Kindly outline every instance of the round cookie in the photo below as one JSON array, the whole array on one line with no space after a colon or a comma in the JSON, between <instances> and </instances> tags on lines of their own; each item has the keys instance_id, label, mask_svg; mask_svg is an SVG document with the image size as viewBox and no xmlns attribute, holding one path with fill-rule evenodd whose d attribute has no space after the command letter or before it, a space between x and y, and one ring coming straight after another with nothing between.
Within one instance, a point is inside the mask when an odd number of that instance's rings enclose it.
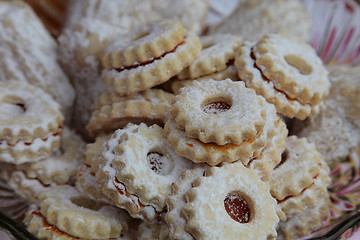
<instances>
[{"instance_id":1,"label":"round cookie","mask_svg":"<svg viewBox=\"0 0 360 240\"><path fill-rule=\"evenodd\" d=\"M276 211L276 200L271 197L268 184L261 181L259 177L254 171L247 169L240 163L231 163L218 167L212 167L206 171L205 175L196 179L192 184L192 188L185 194L186 203L182 210L187 221L184 229L196 239L276 239L276 227L279 221ZM209 191L209 189L216 189L216 191ZM218 228L219 224L223 227Z\"/></svg>"},{"instance_id":2,"label":"round cookie","mask_svg":"<svg viewBox=\"0 0 360 240\"><path fill-rule=\"evenodd\" d=\"M312 105L307 103L305 104L295 98L291 98L283 91L275 86L274 82L265 77L260 70L256 67L255 58L252 52L253 43L246 42L245 44L238 49L236 56L234 65L235 65L239 79L245 82L246 86L255 90L257 94L261 95L270 103L274 104L278 112L290 118L294 117L300 119L304 119L307 117L311 117L317 114L320 110L321 104Z\"/></svg>"},{"instance_id":3,"label":"round cookie","mask_svg":"<svg viewBox=\"0 0 360 240\"><path fill-rule=\"evenodd\" d=\"M170 105L173 95L158 89L149 89L142 92L131 95L123 96L119 96L106 92L102 94L96 99L95 104L94 111L86 128L94 139L99 135L112 133L116 130L124 127L130 122L136 124L143 122L148 125L157 124L160 126L164 126L165 116L170 110Z\"/></svg>"},{"instance_id":4,"label":"round cookie","mask_svg":"<svg viewBox=\"0 0 360 240\"><path fill-rule=\"evenodd\" d=\"M24 82L14 81L7 81L5 82L0 82L0 161L20 164L25 162L36 161L49 156L60 146L60 138L63 128L63 117L60 105L49 95L41 89Z\"/></svg>"},{"instance_id":5,"label":"round cookie","mask_svg":"<svg viewBox=\"0 0 360 240\"><path fill-rule=\"evenodd\" d=\"M171 115L180 129L184 129L186 136L191 138L195 138L205 143L215 143L219 145L232 144L240 144L244 141L254 138L262 129L265 123L266 116L263 107L263 99L258 97L253 90L247 89L242 82L234 82L229 79L222 81L215 81L211 79L206 81L194 81L192 85L181 89L180 93L176 96L171 109Z\"/></svg>"},{"instance_id":6,"label":"round cookie","mask_svg":"<svg viewBox=\"0 0 360 240\"><path fill-rule=\"evenodd\" d=\"M177 78L182 79L195 79L201 77L205 75L213 74L225 70L232 63L235 57L235 51L242 43L241 39L239 36L228 34L218 35L204 36L199 39L202 45L202 49L198 57L191 63L189 67L185 68L182 72L177 75Z\"/></svg>"},{"instance_id":7,"label":"round cookie","mask_svg":"<svg viewBox=\"0 0 360 240\"><path fill-rule=\"evenodd\" d=\"M317 105L329 94L330 83L328 77L328 72L320 58L309 44L299 39L293 38L287 35L275 34L266 34L259 40L253 48L252 52L255 59L255 65L260 70L263 75L273 82L275 87L286 93L291 98L297 100L304 104Z\"/></svg>"},{"instance_id":8,"label":"round cookie","mask_svg":"<svg viewBox=\"0 0 360 240\"><path fill-rule=\"evenodd\" d=\"M26 173L27 177L31 178L35 178L39 180L42 184L47 185L54 183L61 185L62 184L70 183L75 182L77 171L84 156L85 147L85 143L76 133L65 126L61 139L61 143L59 149L53 153L50 157L31 163L25 163L17 166L17 169L22 171Z\"/></svg>"},{"instance_id":9,"label":"round cookie","mask_svg":"<svg viewBox=\"0 0 360 240\"><path fill-rule=\"evenodd\" d=\"M144 206L152 207L157 213L161 213L165 208L165 201L170 189L170 185L178 178L182 171L192 167L192 162L177 155L170 147L166 145L163 133L163 129L156 125L148 127L143 123L139 125L129 124L123 129L117 130L103 148L102 158L100 160L99 167L96 175L98 180L103 185L103 192L111 198L116 205L127 210L133 216L142 218L147 221L156 216L146 215L146 211L143 213L140 208ZM124 186L128 195L132 194L137 197L140 203L140 207L127 199L126 195L117 189L109 188L114 180Z\"/></svg>"},{"instance_id":10,"label":"round cookie","mask_svg":"<svg viewBox=\"0 0 360 240\"><path fill-rule=\"evenodd\" d=\"M85 198L72 186L65 185L54 187L40 195L40 214L45 217L48 223L55 226L62 231L72 236L80 238L101 239L120 237L128 228L127 223L127 215L126 215L114 207L100 204Z\"/></svg>"},{"instance_id":11,"label":"round cookie","mask_svg":"<svg viewBox=\"0 0 360 240\"><path fill-rule=\"evenodd\" d=\"M180 26L176 21L170 20L165 20L146 25L142 28L138 28L124 36L116 40L106 48L105 56L102 60L105 67L102 71L102 77L106 86L112 91L120 95L126 95L145 90L165 82L185 68L198 56L201 48L201 44L197 36L193 33L188 31L183 33L178 37L175 33L172 39L166 40L163 35L167 35L177 31ZM150 51L129 52L128 58L129 63L124 63L122 57L126 52L127 49L135 49L136 45L144 46L144 49L154 48ZM135 45L131 42L126 41L129 39L135 39ZM106 60L109 54L111 61ZM145 56L140 56L141 53L146 53ZM169 47L161 47L162 44ZM135 57L133 54L140 55ZM166 50L172 48L171 50Z\"/></svg>"}]
</instances>

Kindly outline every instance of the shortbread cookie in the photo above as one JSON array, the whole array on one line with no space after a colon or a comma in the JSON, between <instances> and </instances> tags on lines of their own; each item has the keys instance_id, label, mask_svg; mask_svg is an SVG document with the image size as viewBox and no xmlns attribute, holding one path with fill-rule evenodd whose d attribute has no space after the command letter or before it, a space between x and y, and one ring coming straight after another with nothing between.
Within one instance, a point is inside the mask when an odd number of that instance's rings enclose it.
<instances>
[{"instance_id":1,"label":"shortbread cookie","mask_svg":"<svg viewBox=\"0 0 360 240\"><path fill-rule=\"evenodd\" d=\"M323 156L328 165L332 168L341 160L348 156L351 150L357 148L360 143L360 123L358 115L360 90L360 71L359 67L341 66L327 66L331 86L329 95L324 102L325 106L323 110L316 116L305 121L299 121L297 120L292 122L290 128L291 133L299 136L308 138L308 140L316 145L317 149Z\"/></svg>"},{"instance_id":2,"label":"shortbread cookie","mask_svg":"<svg viewBox=\"0 0 360 240\"><path fill-rule=\"evenodd\" d=\"M17 194L25 199L31 203L33 203L39 205L40 202L39 197L40 193L47 190L50 187L41 183L39 180L35 179L31 179L26 176L24 172L15 170L10 173L9 174L9 178L7 182L16 193Z\"/></svg>"},{"instance_id":3,"label":"shortbread cookie","mask_svg":"<svg viewBox=\"0 0 360 240\"><path fill-rule=\"evenodd\" d=\"M300 193L296 195L287 196L286 198L281 201L278 201L278 205L283 213L285 214L286 218L290 218L299 214L301 214L308 209L314 208L318 204L321 199L325 198L329 198L327 187L331 181L329 174L329 169L325 162L322 162L322 167L318 175L314 176L313 182L309 187L302 189Z\"/></svg>"},{"instance_id":4,"label":"shortbread cookie","mask_svg":"<svg viewBox=\"0 0 360 240\"><path fill-rule=\"evenodd\" d=\"M102 77L106 86L112 91L120 95L126 95L145 90L162 83L168 80L177 74L191 63L198 55L201 48L201 44L198 37L193 32L187 32L183 36L182 40L178 41L176 46L170 51L166 52L159 57L153 56L149 56L150 60L141 62L128 66L123 65L120 67L112 66L102 70ZM116 52L124 50L117 47L114 43L109 46L108 52L112 51L116 56ZM148 39L146 34L145 36L140 36L140 42L144 39L143 45L149 42L152 42L154 37ZM149 32L154 29L153 25L158 25L163 22L156 22L147 26ZM122 41L122 37L114 42ZM161 34L161 32L155 32L155 35ZM126 35L125 38L129 36Z\"/></svg>"},{"instance_id":5,"label":"shortbread cookie","mask_svg":"<svg viewBox=\"0 0 360 240\"><path fill-rule=\"evenodd\" d=\"M164 133L167 139L167 144L173 148L174 148L177 154L191 160L196 163L206 163L212 166L214 166L222 162L233 162L238 160L247 165L250 160L255 157L266 144L267 139L259 138L260 134L256 138L245 141L238 145L233 144L219 145L212 143L204 143L194 138L190 138L186 136L184 131L178 128L175 121L170 118L166 122L164 128Z\"/></svg>"},{"instance_id":6,"label":"shortbread cookie","mask_svg":"<svg viewBox=\"0 0 360 240\"><path fill-rule=\"evenodd\" d=\"M17 169L21 170L26 173L27 177L31 178L35 178L42 182L45 186L51 183L62 184L75 182L76 177L78 168L80 165L80 163L84 157L85 146L85 142L73 131L68 128L69 127L65 127L62 135L61 144L59 150L55 151L50 157L38 161L33 163L25 163L17 166Z\"/></svg>"},{"instance_id":7,"label":"shortbread cookie","mask_svg":"<svg viewBox=\"0 0 360 240\"><path fill-rule=\"evenodd\" d=\"M317 105L329 94L330 83L328 77L328 72L321 59L317 55L315 51L310 45L305 42L287 35L273 34L266 34L259 40L253 48L252 52L255 59L255 65L261 72L265 76L274 83L276 88L284 92L291 98L299 101L304 104Z\"/></svg>"},{"instance_id":8,"label":"shortbread cookie","mask_svg":"<svg viewBox=\"0 0 360 240\"><path fill-rule=\"evenodd\" d=\"M180 79L194 79L202 76L211 74L216 73L222 71L226 69L229 63L233 61L235 57L235 52L238 47L242 44L241 38L239 36L227 34L218 35L204 36L199 39L202 45L202 49L197 59L192 62L189 67L186 68L176 76Z\"/></svg>"},{"instance_id":9,"label":"shortbread cookie","mask_svg":"<svg viewBox=\"0 0 360 240\"><path fill-rule=\"evenodd\" d=\"M328 218L330 210L331 202L329 197L324 197L318 201L317 205L313 208L308 209L302 213L279 223L277 230L278 230L278 239L281 240L292 239L296 239L304 237L310 234L314 230L327 223Z\"/></svg>"},{"instance_id":10,"label":"shortbread cookie","mask_svg":"<svg viewBox=\"0 0 360 240\"><path fill-rule=\"evenodd\" d=\"M206 172L204 176L198 178L192 183L192 187L185 195L186 203L181 211L185 216L186 219L185 230L189 233L196 239L276 239L276 227L279 221L276 211L276 200L271 197L268 184L261 181L259 177L254 171L247 169L240 163L231 163L218 167L212 167Z\"/></svg>"},{"instance_id":11,"label":"shortbread cookie","mask_svg":"<svg viewBox=\"0 0 360 240\"><path fill-rule=\"evenodd\" d=\"M310 40L310 31L312 25L311 18L305 7L298 0L270 0L266 1L258 0L244 0L239 3L230 16L221 23L215 26L210 29L210 34L218 34L231 33L240 35L244 40L257 41L266 33L285 33L298 38L302 39L306 41Z\"/></svg>"},{"instance_id":12,"label":"shortbread cookie","mask_svg":"<svg viewBox=\"0 0 360 240\"><path fill-rule=\"evenodd\" d=\"M55 187L41 194L40 199L41 200L40 209L41 214L45 217L48 223L55 226L62 231L74 237L94 239L103 239L120 237L122 233L126 232L128 227L126 222L127 216L123 213L114 207L100 204L84 197L73 187L66 185Z\"/></svg>"},{"instance_id":13,"label":"shortbread cookie","mask_svg":"<svg viewBox=\"0 0 360 240\"><path fill-rule=\"evenodd\" d=\"M54 98L62 107L61 109L67 123L70 123L72 115L72 107L75 96L74 90L68 78L57 61L57 52L58 48L55 40L49 33L32 9L23 1L0 1L0 36L1 40L0 47L0 81L15 80L21 82L27 82L42 89Z\"/></svg>"},{"instance_id":14,"label":"shortbread cookie","mask_svg":"<svg viewBox=\"0 0 360 240\"><path fill-rule=\"evenodd\" d=\"M316 149L315 145L308 142L306 138L301 138L299 139L295 136L291 136L287 138L287 147L282 156L282 161L274 170L269 178L269 183L271 187L271 195L279 201L284 199L288 196L300 194L299 193L304 189L310 186L314 180L313 178L319 174L321 169L322 157ZM282 179L286 179L286 181L282 181ZM284 184L279 184L280 181Z\"/></svg>"},{"instance_id":15,"label":"shortbread cookie","mask_svg":"<svg viewBox=\"0 0 360 240\"><path fill-rule=\"evenodd\" d=\"M102 58L102 63L105 68L110 69L116 69L120 70L133 67L159 58L169 52L173 51L184 39L185 31L180 21L164 20L140 27L130 32L107 46L104 51L104 55Z\"/></svg>"},{"instance_id":16,"label":"shortbread cookie","mask_svg":"<svg viewBox=\"0 0 360 240\"><path fill-rule=\"evenodd\" d=\"M36 237L40 239L59 240L78 240L78 237L72 236L56 227L56 226L49 223L45 217L41 214L40 210L35 205L31 205L27 212L23 221L26 226L27 230ZM109 240L130 240L134 239L128 236L128 232L123 233L125 234L121 234L121 236L116 238L106 238Z\"/></svg>"},{"instance_id":17,"label":"shortbread cookie","mask_svg":"<svg viewBox=\"0 0 360 240\"><path fill-rule=\"evenodd\" d=\"M158 89L151 89L138 93L122 97L114 95L109 92L106 92L100 95L101 96L95 100L95 109L89 122L86 128L94 139L99 135L112 133L116 130L124 127L130 122L136 124L143 122L150 126L157 123L160 127L164 125L165 115L167 115L170 110L170 105L173 95Z\"/></svg>"},{"instance_id":18,"label":"shortbread cookie","mask_svg":"<svg viewBox=\"0 0 360 240\"><path fill-rule=\"evenodd\" d=\"M320 154L316 149L314 144L310 143L304 138L299 139L295 136L290 136L287 140L287 147L282 156L282 161L267 178L270 185L270 191L272 195L278 202L279 206L285 215L280 217L291 217L300 213L309 208L313 207L317 204L318 200L328 195L327 188L331 181L329 174L330 170Z\"/></svg>"},{"instance_id":19,"label":"shortbread cookie","mask_svg":"<svg viewBox=\"0 0 360 240\"><path fill-rule=\"evenodd\" d=\"M60 109L60 105L49 95L41 89L24 82L14 81L0 82L0 161L18 164L26 162L35 161L47 157L59 147L60 143L60 136L62 132L64 119Z\"/></svg>"},{"instance_id":20,"label":"shortbread cookie","mask_svg":"<svg viewBox=\"0 0 360 240\"><path fill-rule=\"evenodd\" d=\"M262 131L266 117L266 112L263 106L266 103L262 97L257 96L253 90L247 89L242 82L234 82L229 79L222 81L215 81L210 79L206 81L194 81L192 85L181 89L180 93L176 96L171 111L171 115L175 120L176 124L180 129L184 129L186 136L190 138L195 138L205 143L215 143L219 145L232 144L239 144L250 139L255 138L258 133Z\"/></svg>"},{"instance_id":21,"label":"shortbread cookie","mask_svg":"<svg viewBox=\"0 0 360 240\"><path fill-rule=\"evenodd\" d=\"M241 80L245 82L246 86L255 90L257 94L261 95L270 103L274 104L278 112L290 118L295 117L299 119L304 119L309 116L311 117L318 113L320 109L320 105L303 104L300 100L290 98L284 91L275 87L274 82L265 77L262 73L256 66L255 62L255 58L252 52L252 48L254 44L248 42L239 48L236 56L235 63L234 63L238 71L238 75Z\"/></svg>"},{"instance_id":22,"label":"shortbread cookie","mask_svg":"<svg viewBox=\"0 0 360 240\"><path fill-rule=\"evenodd\" d=\"M112 205L112 203L107 196L103 193L101 189L102 187L98 182L96 178L95 173L92 171L91 166L86 164L87 163L82 163L79 168L78 170L77 179L75 186L80 193L85 197L90 199L96 201L110 205Z\"/></svg>"},{"instance_id":23,"label":"shortbread cookie","mask_svg":"<svg viewBox=\"0 0 360 240\"><path fill-rule=\"evenodd\" d=\"M98 136L93 143L89 143L86 145L85 156L85 164L90 165L88 166L97 165L92 163L95 161L97 161L97 160L102 154L102 149L104 144L110 139L112 134L106 134L108 135ZM97 168L93 168L93 171L96 172L97 170Z\"/></svg>"},{"instance_id":24,"label":"shortbread cookie","mask_svg":"<svg viewBox=\"0 0 360 240\"><path fill-rule=\"evenodd\" d=\"M261 151L259 155L255 158L251 159L249 163L245 166L248 168L253 169L258 172L262 180L266 180L273 170L281 161L281 157L287 145L286 143L288 132L286 125L283 120L282 120L277 116L274 118L276 119L275 123L269 121L265 124L265 128L269 127L274 129L274 135L271 139Z\"/></svg>"},{"instance_id":25,"label":"shortbread cookie","mask_svg":"<svg viewBox=\"0 0 360 240\"><path fill-rule=\"evenodd\" d=\"M182 80L175 78L171 79L163 84L166 85L170 85L167 87L171 90L169 91L173 93L176 95L180 93L180 88L183 87L191 85L193 80L202 81L211 79L216 80L224 80L228 78L234 81L235 81L239 80L238 76L237 71L233 63L231 63L223 70L222 71L203 76L195 79L186 79Z\"/></svg>"},{"instance_id":26,"label":"shortbread cookie","mask_svg":"<svg viewBox=\"0 0 360 240\"><path fill-rule=\"evenodd\" d=\"M129 124L123 129L117 130L106 144L103 150L102 157L99 161L98 170L96 174L98 180L103 186L102 191L113 200L114 204L127 210L132 217L142 218L147 221L155 219L155 211L160 214L165 208L165 200L170 190L170 186L180 175L183 170L190 168L193 164L189 160L179 157L165 142L166 140L163 135L163 129L156 125L148 127L143 123L139 125Z\"/></svg>"},{"instance_id":27,"label":"shortbread cookie","mask_svg":"<svg viewBox=\"0 0 360 240\"><path fill-rule=\"evenodd\" d=\"M169 117L165 124L164 129L165 136L167 137L167 143L172 147L173 147L178 154L191 160L196 163L205 162L213 166L218 164L221 162L228 162L241 161L246 167L252 161L256 159L265 147L269 143L276 133L277 130L283 139L286 135L287 131L284 130L284 126L279 127L279 124L283 125L276 114L275 107L264 100L264 103L262 107L265 112L266 119L265 124L261 132L258 133L254 138L244 141L240 145L233 144L219 145L212 143L204 143L197 139L187 137L184 131L178 128L178 127L173 119ZM280 155L273 159L257 159L259 164L255 165L254 166L264 173L272 170L269 167L273 166L273 161L276 162L280 161Z\"/></svg>"},{"instance_id":28,"label":"shortbread cookie","mask_svg":"<svg viewBox=\"0 0 360 240\"><path fill-rule=\"evenodd\" d=\"M180 212L185 205L186 201L184 197L185 193L192 188L192 182L199 177L203 176L204 172L210 168L210 166L206 164L196 164L193 169L186 170L182 173L180 178L171 186L171 192L167 200L167 207L168 211L165 216L165 221L169 228L169 234L172 239L177 239L192 240L193 238L185 229L186 220L185 216Z\"/></svg>"}]
</instances>

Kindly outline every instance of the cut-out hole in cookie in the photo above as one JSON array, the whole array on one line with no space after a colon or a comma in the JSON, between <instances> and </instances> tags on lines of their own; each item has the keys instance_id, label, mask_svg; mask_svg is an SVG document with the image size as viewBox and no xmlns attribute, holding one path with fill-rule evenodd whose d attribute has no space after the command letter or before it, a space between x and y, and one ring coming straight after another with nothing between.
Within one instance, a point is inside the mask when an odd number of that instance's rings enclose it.
<instances>
[{"instance_id":1,"label":"cut-out hole in cookie","mask_svg":"<svg viewBox=\"0 0 360 240\"><path fill-rule=\"evenodd\" d=\"M306 61L295 55L288 55L284 57L286 58L285 59L288 64L295 68L303 75L310 75L313 71L312 67L308 64L307 65Z\"/></svg>"},{"instance_id":2,"label":"cut-out hole in cookie","mask_svg":"<svg viewBox=\"0 0 360 240\"><path fill-rule=\"evenodd\" d=\"M278 168L279 167L285 163L288 157L288 154L286 150L282 153L281 157L281 161L276 165L274 169Z\"/></svg>"},{"instance_id":3,"label":"cut-out hole in cookie","mask_svg":"<svg viewBox=\"0 0 360 240\"><path fill-rule=\"evenodd\" d=\"M23 114L27 110L26 106L23 101L23 100L17 97L13 96L9 97L7 97L1 101L0 102L0 114L3 116L14 117Z\"/></svg>"},{"instance_id":4,"label":"cut-out hole in cookie","mask_svg":"<svg viewBox=\"0 0 360 240\"><path fill-rule=\"evenodd\" d=\"M150 168L156 173L163 176L167 175L171 172L172 166L172 162L165 156L161 153L156 151L152 151L147 154L147 159L150 165Z\"/></svg>"},{"instance_id":5,"label":"cut-out hole in cookie","mask_svg":"<svg viewBox=\"0 0 360 240\"><path fill-rule=\"evenodd\" d=\"M240 223L248 223L251 219L251 203L247 201L245 197L241 193L237 192L233 192L228 194L224 200L224 206L227 213L232 219Z\"/></svg>"},{"instance_id":6,"label":"cut-out hole in cookie","mask_svg":"<svg viewBox=\"0 0 360 240\"><path fill-rule=\"evenodd\" d=\"M201 107L202 111L208 114L219 114L227 111L231 108L232 102L224 98L223 99L219 98L220 99L211 99L203 103Z\"/></svg>"},{"instance_id":7,"label":"cut-out hole in cookie","mask_svg":"<svg viewBox=\"0 0 360 240\"><path fill-rule=\"evenodd\" d=\"M133 38L132 41L133 42L143 38L149 35L151 33L149 32L141 32Z\"/></svg>"},{"instance_id":8,"label":"cut-out hole in cookie","mask_svg":"<svg viewBox=\"0 0 360 240\"><path fill-rule=\"evenodd\" d=\"M74 204L80 207L85 208L96 211L100 209L102 206L102 205L93 200L82 197L71 198L70 201Z\"/></svg>"}]
</instances>

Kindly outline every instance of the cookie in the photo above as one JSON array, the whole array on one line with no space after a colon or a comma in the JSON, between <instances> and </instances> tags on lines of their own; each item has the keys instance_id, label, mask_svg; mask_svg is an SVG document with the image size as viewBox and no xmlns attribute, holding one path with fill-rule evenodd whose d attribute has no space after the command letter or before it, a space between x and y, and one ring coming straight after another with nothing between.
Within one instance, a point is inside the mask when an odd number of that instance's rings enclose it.
<instances>
[{"instance_id":1,"label":"cookie","mask_svg":"<svg viewBox=\"0 0 360 240\"><path fill-rule=\"evenodd\" d=\"M236 67L239 79L245 82L246 86L255 90L257 94L261 95L270 103L274 104L276 108L279 113L288 117L291 118L305 119L307 117L312 117L318 113L319 113L321 104L312 105L310 104L305 104L295 98L291 98L283 91L275 86L273 81L270 80L262 74L262 72L256 67L255 58L252 52L252 49L255 43L246 42L238 49L234 65Z\"/></svg>"},{"instance_id":2,"label":"cookie","mask_svg":"<svg viewBox=\"0 0 360 240\"><path fill-rule=\"evenodd\" d=\"M85 198L73 187L66 185L55 187L41 194L40 197L41 202L40 207L40 214L45 217L48 223L55 226L62 231L72 236L80 238L101 239L120 237L122 233L126 232L128 227L126 222L127 216L118 209L114 207L100 204Z\"/></svg>"},{"instance_id":3,"label":"cookie","mask_svg":"<svg viewBox=\"0 0 360 240\"><path fill-rule=\"evenodd\" d=\"M178 178L182 171L192 167L192 162L177 155L165 142L166 140L163 135L163 129L156 125L148 127L143 123L139 125L129 124L123 129L117 130L103 148L102 158L99 159L99 166L96 175L97 179L103 187L103 192L110 197L115 205L125 209L129 212L131 216L141 218L147 221L155 219L155 213L162 213L165 209L165 201L170 189L170 185ZM150 216L145 208L152 208L155 212ZM130 197L132 195L137 198L137 202L132 201ZM122 186L120 189L117 184Z\"/></svg>"},{"instance_id":4,"label":"cookie","mask_svg":"<svg viewBox=\"0 0 360 240\"><path fill-rule=\"evenodd\" d=\"M257 42L252 51L255 61L256 67L260 70L263 75L273 82L275 87L286 93L289 97L297 100L304 104L317 105L329 94L330 83L328 77L328 72L321 59L317 55L315 51L310 45L303 41L286 35L274 34L266 34Z\"/></svg>"},{"instance_id":5,"label":"cookie","mask_svg":"<svg viewBox=\"0 0 360 240\"><path fill-rule=\"evenodd\" d=\"M186 202L182 210L186 219L185 230L189 233L196 239L234 239L238 238L249 239L276 239L276 227L279 221L276 211L276 200L271 197L268 184L261 181L259 177L254 171L247 169L240 163L225 164L221 167L212 167L206 171L205 175L198 178L192 183L192 188L185 195ZM209 191L209 189L216 189L216 191ZM223 227L218 228L219 224Z\"/></svg>"},{"instance_id":6,"label":"cookie","mask_svg":"<svg viewBox=\"0 0 360 240\"><path fill-rule=\"evenodd\" d=\"M182 72L177 75L177 79L195 79L201 77L205 75L213 74L224 70L231 64L235 57L235 51L242 43L241 39L239 36L228 34L224 34L220 35L216 35L204 36L199 39L202 45L202 49L199 54L198 58L197 58L191 63L189 67L185 68Z\"/></svg>"},{"instance_id":7,"label":"cookie","mask_svg":"<svg viewBox=\"0 0 360 240\"><path fill-rule=\"evenodd\" d=\"M18 164L26 162L33 162L50 156L53 152L59 148L60 142L60 138L63 128L63 122L64 118L62 114L60 105L48 94L41 89L25 82L13 81L7 81L5 82L0 82L0 136L0 161Z\"/></svg>"},{"instance_id":8,"label":"cookie","mask_svg":"<svg viewBox=\"0 0 360 240\"><path fill-rule=\"evenodd\" d=\"M163 39L162 34L167 35L168 32L177 31L180 25L175 21L169 20L165 20L148 24L141 28L139 28L116 40L107 47L105 51L105 57L101 58L105 67L102 71L102 77L109 90L120 95L126 95L148 89L164 82L177 74L191 63L198 55L201 48L201 44L198 37L192 32L184 32L180 38L174 36L173 40L169 39L169 42L175 41L175 44L168 44L164 40L164 45L174 48L170 49L159 47L152 47L155 49L160 49L159 53L154 50L153 54L147 54L142 57L127 57L132 60L142 59L140 62L129 60L130 63L123 63L121 58L122 54L127 48L134 49L137 43L143 46L154 44L162 45L161 40L157 43L156 38ZM111 63L107 62L106 57L109 53L112 57ZM127 40L136 40L134 47L132 42ZM116 59L117 55L121 59Z\"/></svg>"},{"instance_id":9,"label":"cookie","mask_svg":"<svg viewBox=\"0 0 360 240\"><path fill-rule=\"evenodd\" d=\"M131 95L124 96L122 97L106 92L100 95L95 102L94 111L86 128L94 139L99 135L112 133L116 130L124 127L130 122L136 124L143 122L148 125L157 124L160 126L164 126L165 116L170 110L170 103L173 95L158 89L151 89Z\"/></svg>"}]
</instances>

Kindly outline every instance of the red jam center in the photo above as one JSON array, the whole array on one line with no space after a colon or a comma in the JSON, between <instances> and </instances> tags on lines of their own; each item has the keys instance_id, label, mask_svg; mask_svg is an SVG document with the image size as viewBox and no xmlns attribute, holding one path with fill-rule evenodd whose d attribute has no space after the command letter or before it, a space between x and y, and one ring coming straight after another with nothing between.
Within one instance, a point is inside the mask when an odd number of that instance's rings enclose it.
<instances>
[{"instance_id":1,"label":"red jam center","mask_svg":"<svg viewBox=\"0 0 360 240\"><path fill-rule=\"evenodd\" d=\"M212 102L207 104L203 106L202 110L206 113L211 114L216 114L224 112L230 109L231 106L225 102L221 101L216 101L218 102Z\"/></svg>"},{"instance_id":2,"label":"red jam center","mask_svg":"<svg viewBox=\"0 0 360 240\"><path fill-rule=\"evenodd\" d=\"M224 205L227 212L230 217L234 220L240 223L248 223L250 220L250 213L251 215L250 209L248 204L244 198L237 194L231 194L226 197L224 201Z\"/></svg>"}]
</instances>

